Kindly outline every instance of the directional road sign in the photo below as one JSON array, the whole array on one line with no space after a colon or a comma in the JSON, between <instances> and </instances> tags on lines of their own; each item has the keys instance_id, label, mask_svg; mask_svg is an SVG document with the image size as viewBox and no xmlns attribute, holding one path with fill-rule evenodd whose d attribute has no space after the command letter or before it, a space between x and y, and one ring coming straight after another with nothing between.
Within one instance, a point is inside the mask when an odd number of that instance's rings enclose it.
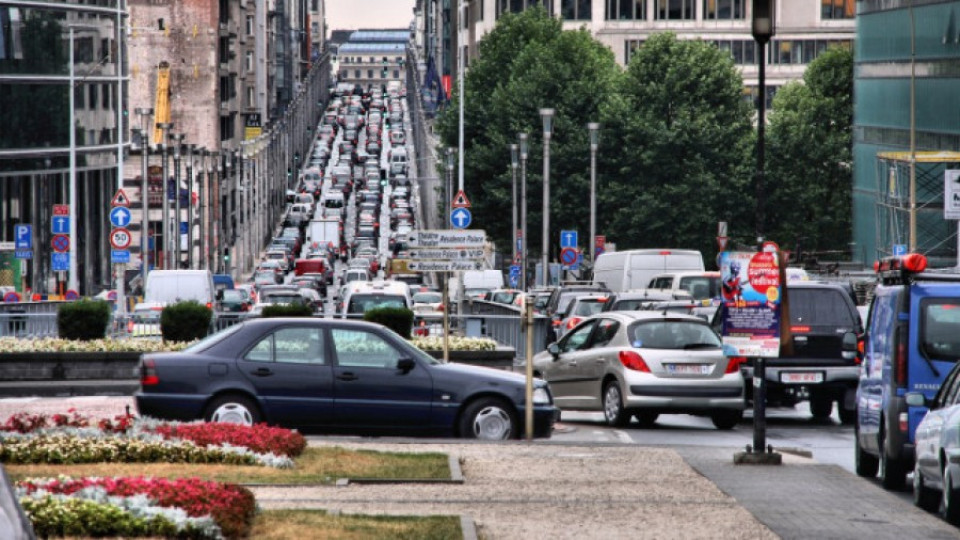
<instances>
[{"instance_id":1,"label":"directional road sign","mask_svg":"<svg viewBox=\"0 0 960 540\"><path fill-rule=\"evenodd\" d=\"M130 263L130 252L127 250L111 250L111 263Z\"/></svg>"},{"instance_id":2,"label":"directional road sign","mask_svg":"<svg viewBox=\"0 0 960 540\"><path fill-rule=\"evenodd\" d=\"M124 228L116 228L111 231L110 240L111 245L114 249L121 250L126 249L131 244L131 236L128 230Z\"/></svg>"},{"instance_id":3,"label":"directional road sign","mask_svg":"<svg viewBox=\"0 0 960 540\"><path fill-rule=\"evenodd\" d=\"M465 248L463 249L414 249L410 251L410 257L414 259L428 260L463 260L480 259L484 257L484 249L480 248Z\"/></svg>"},{"instance_id":4,"label":"directional road sign","mask_svg":"<svg viewBox=\"0 0 960 540\"><path fill-rule=\"evenodd\" d=\"M571 266L577 262L577 252L574 248L570 247L564 247L560 252L560 258L562 263L566 266Z\"/></svg>"},{"instance_id":5,"label":"directional road sign","mask_svg":"<svg viewBox=\"0 0 960 540\"><path fill-rule=\"evenodd\" d=\"M70 240L69 236L62 234L57 234L52 237L51 241L51 245L54 251L58 253L64 253L68 251L70 244Z\"/></svg>"},{"instance_id":6,"label":"directional road sign","mask_svg":"<svg viewBox=\"0 0 960 540\"><path fill-rule=\"evenodd\" d=\"M472 215L468 209L464 208L455 208L450 215L450 222L453 227L460 229L468 228L472 221Z\"/></svg>"},{"instance_id":7,"label":"directional road sign","mask_svg":"<svg viewBox=\"0 0 960 540\"><path fill-rule=\"evenodd\" d=\"M128 226L131 220L131 214L129 209L123 206L117 206L112 209L109 214L109 218L110 222L113 227L122 228Z\"/></svg>"},{"instance_id":8,"label":"directional road sign","mask_svg":"<svg viewBox=\"0 0 960 540\"><path fill-rule=\"evenodd\" d=\"M70 218L66 216L53 215L52 220L52 234L69 234L70 224Z\"/></svg>"},{"instance_id":9,"label":"directional road sign","mask_svg":"<svg viewBox=\"0 0 960 540\"><path fill-rule=\"evenodd\" d=\"M521 272L521 267L517 265L511 265L509 268L509 280L511 288L516 288L518 285Z\"/></svg>"},{"instance_id":10,"label":"directional road sign","mask_svg":"<svg viewBox=\"0 0 960 540\"><path fill-rule=\"evenodd\" d=\"M462 247L471 248L483 248L487 240L485 231L481 230L465 230L461 231L451 230L421 230L411 232L408 237L408 241L411 248L458 248Z\"/></svg>"},{"instance_id":11,"label":"directional road sign","mask_svg":"<svg viewBox=\"0 0 960 540\"><path fill-rule=\"evenodd\" d=\"M479 270L481 267L481 263L474 261L412 261L408 263L408 268L413 271L420 272L434 272L457 271L464 271Z\"/></svg>"},{"instance_id":12,"label":"directional road sign","mask_svg":"<svg viewBox=\"0 0 960 540\"><path fill-rule=\"evenodd\" d=\"M32 249L32 225L28 224L15 224L15 243L16 249Z\"/></svg>"},{"instance_id":13,"label":"directional road sign","mask_svg":"<svg viewBox=\"0 0 960 540\"><path fill-rule=\"evenodd\" d=\"M576 248L578 245L578 234L576 230L561 230L560 245L561 248Z\"/></svg>"},{"instance_id":14,"label":"directional road sign","mask_svg":"<svg viewBox=\"0 0 960 540\"><path fill-rule=\"evenodd\" d=\"M51 267L52 271L69 271L69 253L51 253Z\"/></svg>"}]
</instances>

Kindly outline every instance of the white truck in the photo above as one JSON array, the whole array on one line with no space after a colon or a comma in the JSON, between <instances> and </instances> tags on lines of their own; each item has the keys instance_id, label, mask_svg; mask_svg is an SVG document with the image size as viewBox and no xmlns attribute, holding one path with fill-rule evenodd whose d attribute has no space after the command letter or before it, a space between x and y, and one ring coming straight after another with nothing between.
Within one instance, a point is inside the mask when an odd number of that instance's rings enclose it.
<instances>
[{"instance_id":1,"label":"white truck","mask_svg":"<svg viewBox=\"0 0 960 540\"><path fill-rule=\"evenodd\" d=\"M606 285L611 291L616 292L647 288L652 278L659 274L678 272L701 272L705 270L702 254L698 251L692 250L664 249L640 249L603 253L595 261L593 283Z\"/></svg>"},{"instance_id":2,"label":"white truck","mask_svg":"<svg viewBox=\"0 0 960 540\"><path fill-rule=\"evenodd\" d=\"M308 223L306 235L308 245L317 249L325 249L332 243L335 250L339 251L340 244L339 223L339 219L335 218L315 218Z\"/></svg>"}]
</instances>

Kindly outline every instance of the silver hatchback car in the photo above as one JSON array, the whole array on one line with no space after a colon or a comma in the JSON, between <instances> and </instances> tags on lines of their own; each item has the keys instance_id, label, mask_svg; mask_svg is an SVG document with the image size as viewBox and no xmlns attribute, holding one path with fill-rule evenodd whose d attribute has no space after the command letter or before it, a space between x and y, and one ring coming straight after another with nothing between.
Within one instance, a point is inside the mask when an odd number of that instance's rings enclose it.
<instances>
[{"instance_id":1,"label":"silver hatchback car","mask_svg":"<svg viewBox=\"0 0 960 540\"><path fill-rule=\"evenodd\" d=\"M633 415L643 427L650 427L661 414L688 414L709 416L718 429L731 429L742 419L744 406L744 381L740 369L743 358L724 356L720 338L705 320L697 317L673 313L645 311L605 312L586 319L534 358L534 373L548 382L557 406L562 410L602 411L609 425L626 426Z\"/></svg>"}]
</instances>

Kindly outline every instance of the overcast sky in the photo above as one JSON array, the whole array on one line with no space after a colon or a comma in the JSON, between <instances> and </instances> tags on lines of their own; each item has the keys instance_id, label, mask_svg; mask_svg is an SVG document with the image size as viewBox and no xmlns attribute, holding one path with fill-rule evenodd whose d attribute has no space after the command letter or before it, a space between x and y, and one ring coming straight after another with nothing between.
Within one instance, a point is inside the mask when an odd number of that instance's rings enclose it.
<instances>
[{"instance_id":1,"label":"overcast sky","mask_svg":"<svg viewBox=\"0 0 960 540\"><path fill-rule=\"evenodd\" d=\"M374 28L408 28L413 18L413 8L416 0L325 0L327 24L329 31L345 29Z\"/></svg>"}]
</instances>

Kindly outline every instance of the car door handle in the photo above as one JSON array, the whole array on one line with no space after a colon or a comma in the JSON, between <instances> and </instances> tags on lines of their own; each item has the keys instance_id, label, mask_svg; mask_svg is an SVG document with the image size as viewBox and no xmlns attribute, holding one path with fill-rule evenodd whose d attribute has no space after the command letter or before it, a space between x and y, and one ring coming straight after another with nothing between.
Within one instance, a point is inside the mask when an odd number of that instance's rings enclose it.
<instances>
[{"instance_id":1,"label":"car door handle","mask_svg":"<svg viewBox=\"0 0 960 540\"><path fill-rule=\"evenodd\" d=\"M337 376L337 380L350 381L357 380L358 378L356 375L350 372L346 372Z\"/></svg>"},{"instance_id":2,"label":"car door handle","mask_svg":"<svg viewBox=\"0 0 960 540\"><path fill-rule=\"evenodd\" d=\"M597 358L599 359L595 359L595 363L598 364L605 364L607 360L604 358Z\"/></svg>"},{"instance_id":3,"label":"car door handle","mask_svg":"<svg viewBox=\"0 0 960 540\"><path fill-rule=\"evenodd\" d=\"M577 362L575 361L569 361L568 364L570 366L576 366L577 364Z\"/></svg>"},{"instance_id":4,"label":"car door handle","mask_svg":"<svg viewBox=\"0 0 960 540\"><path fill-rule=\"evenodd\" d=\"M262 367L255 370L251 371L251 374L255 376L262 377L272 376L273 374L272 370Z\"/></svg>"}]
</instances>

